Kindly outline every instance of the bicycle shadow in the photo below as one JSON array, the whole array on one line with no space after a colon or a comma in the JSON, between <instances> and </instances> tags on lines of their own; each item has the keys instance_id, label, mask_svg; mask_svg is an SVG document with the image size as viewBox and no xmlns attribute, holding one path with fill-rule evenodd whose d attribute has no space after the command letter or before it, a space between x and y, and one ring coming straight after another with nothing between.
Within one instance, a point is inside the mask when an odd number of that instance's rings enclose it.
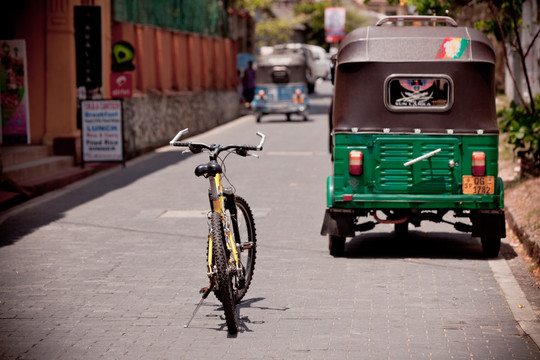
<instances>
[{"instance_id":1,"label":"bicycle shadow","mask_svg":"<svg viewBox=\"0 0 540 360\"><path fill-rule=\"evenodd\" d=\"M260 302L266 300L266 298L258 297L241 301L236 308L238 320L238 333L250 332L254 332L250 325L261 325L267 322L263 320L252 320L249 316L241 314L241 310L249 308L265 311L286 311L290 309L287 307L275 307L255 305ZM204 304L205 307L213 307L212 312L205 315L206 318L219 318L220 322L216 328L208 328L217 331L227 331L227 326L225 317L223 313L224 309L220 302L212 304ZM238 334L228 334L227 338L236 338Z\"/></svg>"}]
</instances>

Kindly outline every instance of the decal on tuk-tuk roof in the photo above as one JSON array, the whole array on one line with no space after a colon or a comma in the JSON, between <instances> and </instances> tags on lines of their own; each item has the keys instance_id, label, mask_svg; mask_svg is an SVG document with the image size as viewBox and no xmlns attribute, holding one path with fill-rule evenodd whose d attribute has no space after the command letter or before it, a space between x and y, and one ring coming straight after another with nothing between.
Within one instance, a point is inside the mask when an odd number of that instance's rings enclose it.
<instances>
[{"instance_id":1,"label":"decal on tuk-tuk roof","mask_svg":"<svg viewBox=\"0 0 540 360\"><path fill-rule=\"evenodd\" d=\"M394 111L435 111L439 112L448 110L452 105L453 98L452 93L452 81L448 76L442 75L428 75L396 74L387 78L385 82L385 104L388 109Z\"/></svg>"},{"instance_id":2,"label":"decal on tuk-tuk roof","mask_svg":"<svg viewBox=\"0 0 540 360\"><path fill-rule=\"evenodd\" d=\"M435 58L440 59L460 59L465 51L469 43L469 40L464 38L460 38L446 37L440 47Z\"/></svg>"}]
</instances>

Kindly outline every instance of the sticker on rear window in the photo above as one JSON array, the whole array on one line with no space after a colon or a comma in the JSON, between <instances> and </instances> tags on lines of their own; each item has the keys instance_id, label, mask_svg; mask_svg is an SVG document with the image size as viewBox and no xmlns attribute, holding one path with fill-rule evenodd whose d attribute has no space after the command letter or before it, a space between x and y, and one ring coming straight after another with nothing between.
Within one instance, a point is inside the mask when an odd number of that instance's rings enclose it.
<instances>
[{"instance_id":1,"label":"sticker on rear window","mask_svg":"<svg viewBox=\"0 0 540 360\"><path fill-rule=\"evenodd\" d=\"M394 111L446 111L452 106L452 81L447 75L401 75L392 75L386 79L385 86L385 104L388 109Z\"/></svg>"}]
</instances>

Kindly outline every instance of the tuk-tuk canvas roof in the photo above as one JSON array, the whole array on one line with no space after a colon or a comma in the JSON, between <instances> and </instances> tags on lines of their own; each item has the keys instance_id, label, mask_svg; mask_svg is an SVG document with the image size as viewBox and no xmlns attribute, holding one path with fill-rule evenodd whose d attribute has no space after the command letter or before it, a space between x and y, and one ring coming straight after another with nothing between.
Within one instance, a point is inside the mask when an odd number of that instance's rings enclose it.
<instances>
[{"instance_id":1,"label":"tuk-tuk canvas roof","mask_svg":"<svg viewBox=\"0 0 540 360\"><path fill-rule=\"evenodd\" d=\"M474 133L493 134L499 132L496 120L494 72L495 56L489 41L481 32L465 27L437 26L375 26L355 30L348 34L342 42L336 59L333 106L333 127L335 131L383 132L398 133L458 133L465 134ZM387 86L391 78L447 78L449 91L448 106L443 109L392 107L388 105L386 96L391 92Z\"/></svg>"},{"instance_id":2,"label":"tuk-tuk canvas roof","mask_svg":"<svg viewBox=\"0 0 540 360\"><path fill-rule=\"evenodd\" d=\"M392 62L415 61L427 61L436 59L442 61L458 61L495 62L495 56L490 43L486 36L477 30L465 27L437 26L374 26L356 29L347 35L342 42L337 58L338 64L354 62L381 61Z\"/></svg>"}]
</instances>

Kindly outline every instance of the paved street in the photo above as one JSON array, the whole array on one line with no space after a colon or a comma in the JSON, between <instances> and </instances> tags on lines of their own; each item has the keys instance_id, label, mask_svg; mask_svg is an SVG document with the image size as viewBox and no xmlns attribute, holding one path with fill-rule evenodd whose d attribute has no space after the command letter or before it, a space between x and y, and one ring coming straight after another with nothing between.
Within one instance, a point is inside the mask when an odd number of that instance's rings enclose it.
<instances>
[{"instance_id":1,"label":"paved street","mask_svg":"<svg viewBox=\"0 0 540 360\"><path fill-rule=\"evenodd\" d=\"M166 148L128 163L127 168L109 171L16 208L0 226L0 359L360 359L540 359L540 351L534 342L521 331L511 310L515 304L506 299L495 274L507 265L503 257L490 261L482 260L480 242L445 225L426 225L410 231L409 240L395 239L392 226L381 226L348 242L344 258L329 257L326 238L319 234L326 202L326 178L330 172L327 132L328 83L323 85L312 101L311 121L305 122L298 117L287 123L284 116L265 116L259 124L249 116L195 138L208 143L258 143L257 130L267 134L267 142L259 159L230 156L227 160L227 178L254 209L258 238L258 254L253 282L240 308L240 333L234 337L228 337L221 305L212 294L200 309L188 329L184 327L200 298L198 290L207 284L205 263L206 243L207 181L192 174L196 165L206 161L205 155L181 155L181 150Z\"/></svg>"}]
</instances>

